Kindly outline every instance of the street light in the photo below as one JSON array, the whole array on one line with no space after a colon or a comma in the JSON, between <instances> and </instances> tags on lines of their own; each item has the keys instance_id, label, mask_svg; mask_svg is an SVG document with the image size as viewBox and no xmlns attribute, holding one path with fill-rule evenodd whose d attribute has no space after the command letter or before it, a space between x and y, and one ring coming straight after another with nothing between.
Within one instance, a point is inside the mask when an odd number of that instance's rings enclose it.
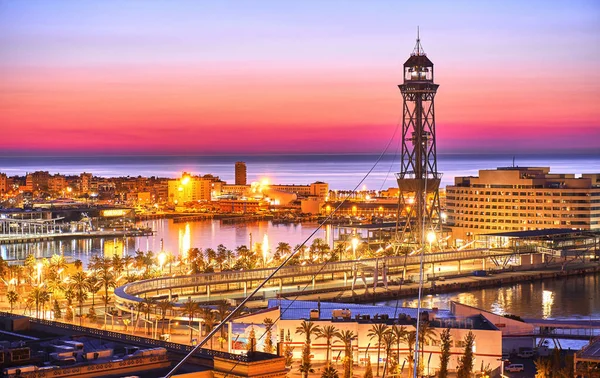
<instances>
[{"instance_id":1,"label":"street light","mask_svg":"<svg viewBox=\"0 0 600 378\"><path fill-rule=\"evenodd\" d=\"M42 270L43 266L42 262L38 262L36 266L37 270L37 279L39 285L41 282Z\"/></svg>"},{"instance_id":2,"label":"street light","mask_svg":"<svg viewBox=\"0 0 600 378\"><path fill-rule=\"evenodd\" d=\"M158 256L158 260L161 272L162 275L163 267L163 266L166 260L166 254L164 252L160 252Z\"/></svg>"},{"instance_id":3,"label":"street light","mask_svg":"<svg viewBox=\"0 0 600 378\"><path fill-rule=\"evenodd\" d=\"M356 249L359 243L358 237L357 239L355 235L351 240L353 252L353 260L356 260Z\"/></svg>"},{"instance_id":4,"label":"street light","mask_svg":"<svg viewBox=\"0 0 600 378\"><path fill-rule=\"evenodd\" d=\"M436 240L436 236L435 232L431 231L429 231L426 236L427 240L428 244L429 242L429 246L430 252L432 249L432 245Z\"/></svg>"}]
</instances>

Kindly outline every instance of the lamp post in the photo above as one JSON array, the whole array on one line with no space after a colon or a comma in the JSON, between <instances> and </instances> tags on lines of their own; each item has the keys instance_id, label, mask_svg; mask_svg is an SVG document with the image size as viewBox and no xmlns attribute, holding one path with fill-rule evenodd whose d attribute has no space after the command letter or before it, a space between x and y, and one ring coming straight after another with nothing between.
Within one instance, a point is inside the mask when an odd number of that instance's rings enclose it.
<instances>
[{"instance_id":1,"label":"lamp post","mask_svg":"<svg viewBox=\"0 0 600 378\"><path fill-rule=\"evenodd\" d=\"M163 272L163 266L166 260L166 255L164 252L160 252L158 256L158 260L160 268L161 276Z\"/></svg>"},{"instance_id":2,"label":"lamp post","mask_svg":"<svg viewBox=\"0 0 600 378\"><path fill-rule=\"evenodd\" d=\"M38 285L41 284L42 272L43 265L42 262L38 262L36 265L37 271L37 279Z\"/></svg>"}]
</instances>

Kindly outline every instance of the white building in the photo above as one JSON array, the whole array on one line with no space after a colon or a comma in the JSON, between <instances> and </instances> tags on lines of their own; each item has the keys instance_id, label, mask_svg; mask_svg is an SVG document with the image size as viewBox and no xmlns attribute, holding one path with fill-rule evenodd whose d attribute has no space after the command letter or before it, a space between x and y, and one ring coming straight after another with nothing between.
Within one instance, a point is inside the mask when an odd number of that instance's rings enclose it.
<instances>
[{"instance_id":1,"label":"white building","mask_svg":"<svg viewBox=\"0 0 600 378\"><path fill-rule=\"evenodd\" d=\"M296 329L303 320L310 320L320 327L332 325L341 331L349 330L358 336L352 345L355 364L364 365L369 358L372 364L377 364L377 340L369 338L368 333L375 323L384 323L391 328L395 325L404 326L407 331L415 331L417 308L382 306L321 302L278 300L269 300L269 309L236 318L229 324L229 352L234 353L244 353L250 329L255 331L257 350L263 352L265 336L264 318L278 320L272 328L272 341L275 346L279 343L285 345L288 332L291 338L289 345L293 347L294 359L300 359L305 335L296 334ZM448 310L424 309L437 336L424 346L424 369L433 375L439 368L440 347L439 336L444 329L449 328L452 342L451 355L448 369L454 372L464 351L464 338L471 331L475 335L474 352L475 358L474 371L479 371L481 366L499 370L501 364L503 331L494 322L487 319L484 312L480 313L469 308L462 308L460 304L452 304L452 308L456 305L463 317ZM313 337L311 349L315 362L325 361L327 353L326 340ZM343 356L343 343L334 340L329 357L334 363ZM410 347L402 341L399 348L400 358L399 365L404 364ZM346 318L332 317L336 310L348 309L351 315ZM502 327L517 321L502 318ZM384 362L385 353L381 350L381 357ZM315 316L318 310L318 319ZM311 320L311 309L313 316Z\"/></svg>"}]
</instances>

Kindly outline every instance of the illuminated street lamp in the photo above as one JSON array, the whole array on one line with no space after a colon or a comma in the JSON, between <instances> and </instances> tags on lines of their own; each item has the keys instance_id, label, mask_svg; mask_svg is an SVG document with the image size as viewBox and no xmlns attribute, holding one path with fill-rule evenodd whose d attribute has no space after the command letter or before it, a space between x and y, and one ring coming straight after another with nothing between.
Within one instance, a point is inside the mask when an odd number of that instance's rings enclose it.
<instances>
[{"instance_id":1,"label":"illuminated street lamp","mask_svg":"<svg viewBox=\"0 0 600 378\"><path fill-rule=\"evenodd\" d=\"M426 236L427 240L427 241L429 244L429 249L431 252L432 248L432 244L436 241L436 236L435 232L431 231L429 231Z\"/></svg>"},{"instance_id":2,"label":"illuminated street lamp","mask_svg":"<svg viewBox=\"0 0 600 378\"><path fill-rule=\"evenodd\" d=\"M356 260L356 249L359 243L358 237L354 236L351 241L352 245L353 253L353 260Z\"/></svg>"},{"instance_id":3,"label":"illuminated street lamp","mask_svg":"<svg viewBox=\"0 0 600 378\"><path fill-rule=\"evenodd\" d=\"M158 260L161 272L162 273L164 262L165 264L166 258L166 254L164 252L160 252L158 256Z\"/></svg>"},{"instance_id":4,"label":"illuminated street lamp","mask_svg":"<svg viewBox=\"0 0 600 378\"><path fill-rule=\"evenodd\" d=\"M37 270L37 279L39 285L41 283L42 271L43 266L42 262L38 262L36 266Z\"/></svg>"},{"instance_id":5,"label":"illuminated street lamp","mask_svg":"<svg viewBox=\"0 0 600 378\"><path fill-rule=\"evenodd\" d=\"M263 267L266 267L267 256L269 247L268 242L268 238L267 234L264 234L262 246L263 262Z\"/></svg>"}]
</instances>

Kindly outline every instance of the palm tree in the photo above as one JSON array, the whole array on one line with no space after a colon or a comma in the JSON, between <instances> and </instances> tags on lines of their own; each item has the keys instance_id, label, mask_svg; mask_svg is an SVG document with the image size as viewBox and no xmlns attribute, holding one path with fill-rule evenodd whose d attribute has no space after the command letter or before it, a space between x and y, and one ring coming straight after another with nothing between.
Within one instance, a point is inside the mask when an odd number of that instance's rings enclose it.
<instances>
[{"instance_id":1,"label":"palm tree","mask_svg":"<svg viewBox=\"0 0 600 378\"><path fill-rule=\"evenodd\" d=\"M142 312L145 306L144 302L143 301L141 302L137 302L135 306L136 314L136 322L133 329L132 334L135 334L137 327L138 327L140 312Z\"/></svg>"},{"instance_id":2,"label":"palm tree","mask_svg":"<svg viewBox=\"0 0 600 378\"><path fill-rule=\"evenodd\" d=\"M208 307L203 307L205 308L201 308L201 316L205 325L207 334L211 332L214 327L217 320L216 319L215 314L212 310L212 309ZM211 337L210 342L210 349L214 348L213 347L213 337Z\"/></svg>"},{"instance_id":3,"label":"palm tree","mask_svg":"<svg viewBox=\"0 0 600 378\"><path fill-rule=\"evenodd\" d=\"M39 317L40 308L49 300L49 295L48 291L44 288L39 286L35 286L30 292L29 296L29 300L34 303L35 303L36 317Z\"/></svg>"},{"instance_id":4,"label":"palm tree","mask_svg":"<svg viewBox=\"0 0 600 378\"><path fill-rule=\"evenodd\" d=\"M91 309L95 307L95 296L99 291L101 287L101 283L98 278L94 275L92 274L87 278L88 286L88 291L91 293L92 297L92 305Z\"/></svg>"},{"instance_id":5,"label":"palm tree","mask_svg":"<svg viewBox=\"0 0 600 378\"><path fill-rule=\"evenodd\" d=\"M14 304L15 303L17 302L19 298L19 294L15 291L13 290L11 290L7 292L6 296L10 306L10 311L12 314L13 310Z\"/></svg>"},{"instance_id":6,"label":"palm tree","mask_svg":"<svg viewBox=\"0 0 600 378\"><path fill-rule=\"evenodd\" d=\"M134 263L134 259L132 256L128 255L127 255L122 258L123 265L126 272L126 277L129 277L129 270L133 264Z\"/></svg>"},{"instance_id":7,"label":"palm tree","mask_svg":"<svg viewBox=\"0 0 600 378\"><path fill-rule=\"evenodd\" d=\"M396 368L396 364L397 362L393 353L391 352L395 342L396 342L396 337L394 333L390 331L391 332L386 332L383 336L383 342L385 350L386 356L386 362L384 366L383 376L386 377L386 371L394 371Z\"/></svg>"},{"instance_id":8,"label":"palm tree","mask_svg":"<svg viewBox=\"0 0 600 378\"><path fill-rule=\"evenodd\" d=\"M352 341L358 336L352 331L348 330L344 330L336 333L336 337L344 344L344 371L343 378L351 378L353 375L353 366L352 345Z\"/></svg>"},{"instance_id":9,"label":"palm tree","mask_svg":"<svg viewBox=\"0 0 600 378\"><path fill-rule=\"evenodd\" d=\"M423 364L424 360L424 347L426 343L430 343L434 339L437 334L436 330L429 325L431 324L427 321L421 321L419 328L419 347L421 354L419 361L419 370L424 368Z\"/></svg>"},{"instance_id":10,"label":"palm tree","mask_svg":"<svg viewBox=\"0 0 600 378\"><path fill-rule=\"evenodd\" d=\"M82 325L83 313L82 311L83 303L87 298L87 292L89 288L89 282L87 276L83 272L79 271L74 275L72 276L69 284L74 292L77 300L79 304L80 316L80 326Z\"/></svg>"},{"instance_id":11,"label":"palm tree","mask_svg":"<svg viewBox=\"0 0 600 378\"><path fill-rule=\"evenodd\" d=\"M161 330L161 334L165 334L164 330L165 326L165 323L166 315L169 309L172 309L175 303L174 301L167 298L160 301L156 304L157 308L160 310L161 314L162 325Z\"/></svg>"},{"instance_id":12,"label":"palm tree","mask_svg":"<svg viewBox=\"0 0 600 378\"><path fill-rule=\"evenodd\" d=\"M192 325L191 325L195 314L199 313L200 309L199 303L198 302L191 299L189 296L187 301L183 303L182 314L183 316L187 316L189 320L188 321L188 325L190 329L190 344L192 343L193 333Z\"/></svg>"},{"instance_id":13,"label":"palm tree","mask_svg":"<svg viewBox=\"0 0 600 378\"><path fill-rule=\"evenodd\" d=\"M536 369L536 373L535 378L549 378L552 374L552 367L551 360L547 359L537 358L534 362Z\"/></svg>"},{"instance_id":14,"label":"palm tree","mask_svg":"<svg viewBox=\"0 0 600 378\"><path fill-rule=\"evenodd\" d=\"M407 360L409 368L409 377L414 375L413 374L414 354L414 349L416 342L416 331L408 331L405 335L403 339L403 341L407 344L408 348L408 353Z\"/></svg>"},{"instance_id":15,"label":"palm tree","mask_svg":"<svg viewBox=\"0 0 600 378\"><path fill-rule=\"evenodd\" d=\"M150 318L150 314L152 310L156 304L156 301L152 298L148 298L146 295L142 301L142 310L146 316L146 324L149 322Z\"/></svg>"},{"instance_id":16,"label":"palm tree","mask_svg":"<svg viewBox=\"0 0 600 378\"><path fill-rule=\"evenodd\" d=\"M105 314L104 319L106 325L106 318L108 311L108 303L110 302L110 298L108 292L109 288L113 288L116 287L116 281L113 273L110 268L111 268L111 262L107 259L103 258L99 260L99 267L97 276L99 281L104 288L104 293L103 297L104 305L104 310Z\"/></svg>"},{"instance_id":17,"label":"palm tree","mask_svg":"<svg viewBox=\"0 0 600 378\"><path fill-rule=\"evenodd\" d=\"M217 310L218 320L221 322L229 315L231 311L231 307L229 305L226 301L220 301L217 305ZM221 338L224 339L225 337L225 325L222 326L220 331L221 333Z\"/></svg>"},{"instance_id":18,"label":"palm tree","mask_svg":"<svg viewBox=\"0 0 600 378\"><path fill-rule=\"evenodd\" d=\"M120 256L119 257L116 253L112 258L111 262L117 281L120 277L120 275L124 268L124 263Z\"/></svg>"},{"instance_id":19,"label":"palm tree","mask_svg":"<svg viewBox=\"0 0 600 378\"><path fill-rule=\"evenodd\" d=\"M396 351L398 355L398 361L400 361L400 345L401 341L405 340L406 335L408 331L407 330L405 326L402 326L394 325L391 331L394 335L396 342L397 346L397 350Z\"/></svg>"},{"instance_id":20,"label":"palm tree","mask_svg":"<svg viewBox=\"0 0 600 378\"><path fill-rule=\"evenodd\" d=\"M286 256L292 252L292 250L290 244L285 242L279 242L276 248L275 252L277 253L283 258L288 257Z\"/></svg>"},{"instance_id":21,"label":"palm tree","mask_svg":"<svg viewBox=\"0 0 600 378\"><path fill-rule=\"evenodd\" d=\"M296 334L303 335L305 336L305 341L304 348L302 354L302 361L300 367L300 371L304 378L308 378L308 373L312 371L312 366L310 362L310 356L311 336L317 334L320 329L317 325L310 321L303 320L301 324L296 329Z\"/></svg>"},{"instance_id":22,"label":"palm tree","mask_svg":"<svg viewBox=\"0 0 600 378\"><path fill-rule=\"evenodd\" d=\"M326 349L327 347L326 354L326 366L330 364L330 355L331 343L332 339L336 336L336 334L338 331L336 327L332 325L327 325L329 326L324 326L320 328L317 334L317 339L325 339L326 341Z\"/></svg>"},{"instance_id":23,"label":"palm tree","mask_svg":"<svg viewBox=\"0 0 600 378\"><path fill-rule=\"evenodd\" d=\"M380 352L384 335L390 332L389 327L385 324L380 323L378 324L373 324L367 335L371 340L375 338L377 345L377 371L376 375L379 376L380 366Z\"/></svg>"}]
</instances>

